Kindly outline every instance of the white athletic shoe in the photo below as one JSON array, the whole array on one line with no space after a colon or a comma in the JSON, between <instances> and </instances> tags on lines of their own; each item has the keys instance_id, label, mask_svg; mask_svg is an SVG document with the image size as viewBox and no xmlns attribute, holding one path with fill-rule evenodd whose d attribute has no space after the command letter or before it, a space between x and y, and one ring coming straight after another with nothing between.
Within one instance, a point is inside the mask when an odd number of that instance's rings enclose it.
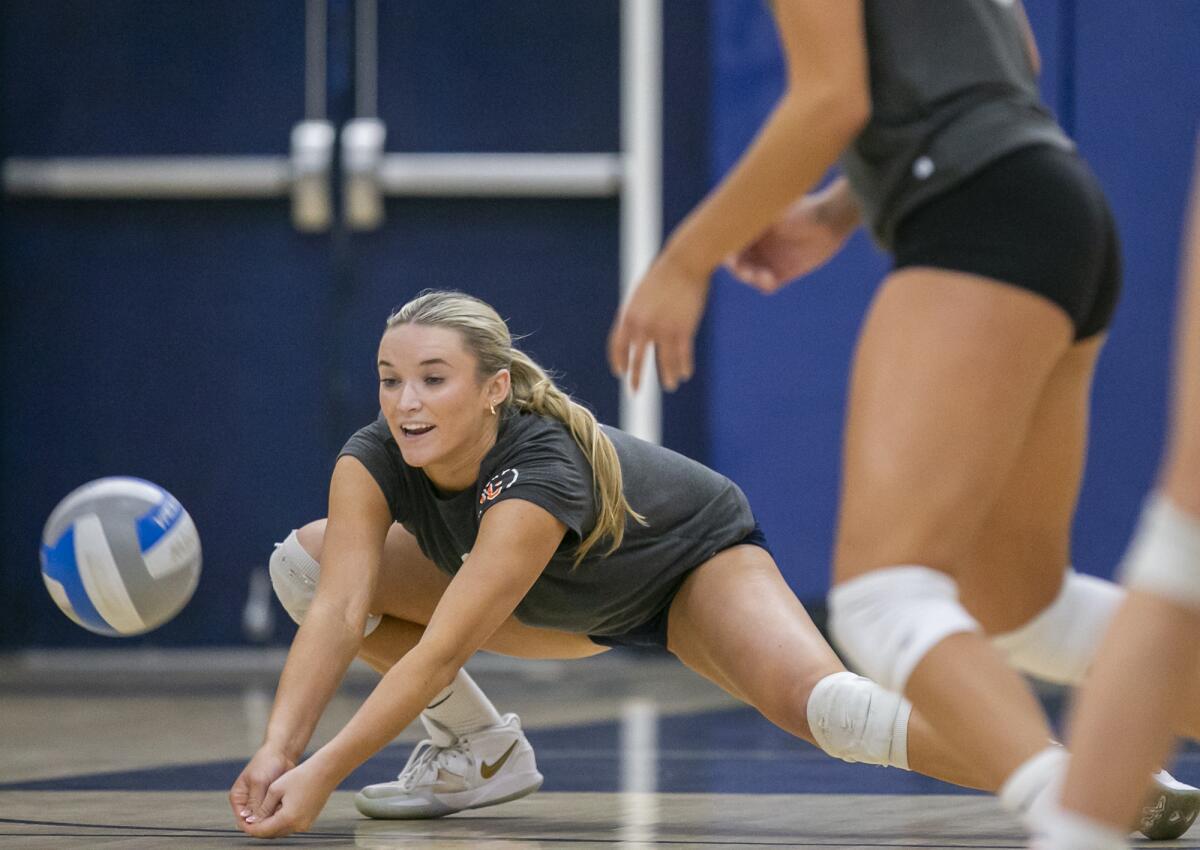
<instances>
[{"instance_id":1,"label":"white athletic shoe","mask_svg":"<svg viewBox=\"0 0 1200 850\"><path fill-rule=\"evenodd\" d=\"M1192 825L1200 812L1200 790L1180 782L1164 770L1154 774L1152 789L1147 795L1140 810L1137 828L1145 837L1154 840L1173 840L1183 835Z\"/></svg>"},{"instance_id":2,"label":"white athletic shoe","mask_svg":"<svg viewBox=\"0 0 1200 850\"><path fill-rule=\"evenodd\" d=\"M534 792L542 785L543 777L537 769L533 749L522 731L517 714L503 715L501 724L456 737L447 730L422 715L421 719L430 736L417 745L396 781L369 785L355 796L356 808L367 817L385 819L418 819L435 818L460 811L492 805L519 798Z\"/></svg>"}]
</instances>

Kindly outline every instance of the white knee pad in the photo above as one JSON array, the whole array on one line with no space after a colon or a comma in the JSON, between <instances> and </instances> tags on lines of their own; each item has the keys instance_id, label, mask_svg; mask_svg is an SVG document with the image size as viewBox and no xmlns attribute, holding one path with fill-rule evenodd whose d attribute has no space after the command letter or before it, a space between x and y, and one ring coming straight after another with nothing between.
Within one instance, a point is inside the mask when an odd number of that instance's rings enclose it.
<instances>
[{"instance_id":1,"label":"white knee pad","mask_svg":"<svg viewBox=\"0 0 1200 850\"><path fill-rule=\"evenodd\" d=\"M1139 525L1121 568L1124 583L1130 588L1153 594L1167 601L1200 610L1200 519L1180 509L1164 495L1160 494L1148 501L1143 511Z\"/></svg>"},{"instance_id":2,"label":"white knee pad","mask_svg":"<svg viewBox=\"0 0 1200 850\"><path fill-rule=\"evenodd\" d=\"M907 747L908 722L913 707L907 700L854 673L844 671L823 677L814 687L807 703L807 716L810 729L819 746L828 754L848 762L892 766L908 770Z\"/></svg>"},{"instance_id":3,"label":"white knee pad","mask_svg":"<svg viewBox=\"0 0 1200 850\"><path fill-rule=\"evenodd\" d=\"M320 574L320 565L300 544L297 534L294 529L283 542L277 545L269 560L269 572L273 588L282 605L294 622L302 623L315 596ZM368 615L364 636L370 635L382 620L379 615Z\"/></svg>"},{"instance_id":4,"label":"white knee pad","mask_svg":"<svg viewBox=\"0 0 1200 850\"><path fill-rule=\"evenodd\" d=\"M958 602L956 584L950 576L928 567L909 565L876 570L833 588L828 597L831 633L837 645L860 671L889 690L902 694L912 670L934 646L953 633L980 632L980 626Z\"/></svg>"},{"instance_id":5,"label":"white knee pad","mask_svg":"<svg viewBox=\"0 0 1200 850\"><path fill-rule=\"evenodd\" d=\"M1062 589L1052 604L1023 626L1015 630L994 636L992 642L1015 668L1043 680L1057 684L1076 685L1083 680L1112 618L1125 596L1125 591L1112 582L1068 570Z\"/></svg>"}]
</instances>

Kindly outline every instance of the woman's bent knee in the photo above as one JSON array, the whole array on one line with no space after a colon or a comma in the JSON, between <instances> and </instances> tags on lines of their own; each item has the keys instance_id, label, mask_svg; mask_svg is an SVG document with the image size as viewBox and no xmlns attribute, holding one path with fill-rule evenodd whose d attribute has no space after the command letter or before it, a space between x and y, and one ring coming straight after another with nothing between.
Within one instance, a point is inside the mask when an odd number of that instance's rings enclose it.
<instances>
[{"instance_id":1,"label":"woman's bent knee","mask_svg":"<svg viewBox=\"0 0 1200 850\"><path fill-rule=\"evenodd\" d=\"M290 533L285 540L277 545L269 560L269 573L273 588L282 605L294 622L300 625L304 620L315 597L320 578L320 565L318 561L325 520L318 520ZM373 614L368 616L364 634L369 636L379 624L380 616ZM308 539L307 546L301 537Z\"/></svg>"},{"instance_id":2,"label":"woman's bent knee","mask_svg":"<svg viewBox=\"0 0 1200 850\"><path fill-rule=\"evenodd\" d=\"M897 694L885 690L874 682L850 672L844 671L826 676L812 690L807 707L808 724L815 742L827 754L851 763L863 763L908 768L907 737L912 705Z\"/></svg>"},{"instance_id":3,"label":"woman's bent knee","mask_svg":"<svg viewBox=\"0 0 1200 850\"><path fill-rule=\"evenodd\" d=\"M298 624L302 623L312 603L319 579L320 567L316 559L301 542L298 531L292 531L282 542L277 545L269 560L269 573L273 588L280 602L291 618Z\"/></svg>"}]
</instances>

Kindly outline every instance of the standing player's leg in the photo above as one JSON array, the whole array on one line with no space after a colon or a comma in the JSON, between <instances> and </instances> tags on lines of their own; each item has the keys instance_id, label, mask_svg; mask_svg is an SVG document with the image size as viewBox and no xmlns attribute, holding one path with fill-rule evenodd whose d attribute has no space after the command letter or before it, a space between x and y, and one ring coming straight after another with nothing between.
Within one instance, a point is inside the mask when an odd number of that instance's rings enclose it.
<instances>
[{"instance_id":1,"label":"standing player's leg","mask_svg":"<svg viewBox=\"0 0 1200 850\"><path fill-rule=\"evenodd\" d=\"M1161 762L1171 747L1170 723L1196 713L1197 671L1200 666L1200 167L1196 168L1177 321L1177 346L1169 448L1157 494L1150 499L1122 570L1131 592L1104 642L1089 681L1074 714L1070 730L1075 751L1062 797L1063 810L1047 820L1044 834L1035 845L1058 850L1121 848L1126 846L1121 825L1137 809L1147 767Z\"/></svg>"},{"instance_id":2,"label":"standing player's leg","mask_svg":"<svg viewBox=\"0 0 1200 850\"><path fill-rule=\"evenodd\" d=\"M1051 733L1032 691L981 634L979 625L958 600L955 576L973 559L975 542L995 508L1030 436L1042 394L1071 349L1074 330L1070 317L1051 301L1026 290L964 273L917 267L896 271L884 282L865 323L855 360L846 430L842 503L835 558L835 587L830 596L832 628L842 647L867 675L907 695L960 756L980 769L987 787L1000 787L1011 808L1024 809L1062 756L1047 748Z\"/></svg>"},{"instance_id":3,"label":"standing player's leg","mask_svg":"<svg viewBox=\"0 0 1200 850\"><path fill-rule=\"evenodd\" d=\"M1019 670L1053 683L1076 685L1082 681L1124 593L1115 583L1073 571L1068 565L1067 547L1081 479L1086 447L1092 379L1108 321L1120 290L1121 264L1119 244L1110 214L1101 209L1103 249L1097 285L1080 325L1082 340L1075 344L1043 392L1027 442L997 504L974 545L976 562L962 565L958 578L960 597L1010 663ZM1074 259L1058 269L1060 273L1086 265ZM1061 574L1053 568L1063 565Z\"/></svg>"},{"instance_id":4,"label":"standing player's leg","mask_svg":"<svg viewBox=\"0 0 1200 850\"><path fill-rule=\"evenodd\" d=\"M1052 613L1069 592L1065 566L1070 563L1070 535L1084 468L1092 380L1105 337L1099 335L1071 346L1048 376L1028 422L1025 438L1004 481L956 571L959 599L1015 667L1055 682L1074 683L1080 679L1096 648L1083 646L1091 639L1098 643L1105 624L1119 602L1121 591L1114 585L1098 606L1096 597L1087 599L1087 609L1070 611L1070 624L1037 628L1039 617ZM1088 634L1069 633L1068 625Z\"/></svg>"},{"instance_id":5,"label":"standing player's leg","mask_svg":"<svg viewBox=\"0 0 1200 850\"><path fill-rule=\"evenodd\" d=\"M1181 683L1180 670L1195 671L1200 663L1200 598L1168 600L1157 594L1133 588L1114 620L1069 726L1074 751L1061 803L1066 811L1049 815L1039 827L1043 842L1034 845L1059 850L1116 850L1127 846L1125 825L1138 819L1159 818L1158 806L1144 806L1149 774L1169 756L1180 709L1195 709L1188 699L1196 694L1194 672ZM1194 563L1200 563L1200 514L1190 520ZM1173 825L1180 835L1193 824L1197 811L1194 807ZM1161 792L1150 795L1153 802L1161 798ZM1143 534L1162 534L1143 527ZM1169 802L1162 800L1161 807L1165 812Z\"/></svg>"},{"instance_id":6,"label":"standing player's leg","mask_svg":"<svg viewBox=\"0 0 1200 850\"><path fill-rule=\"evenodd\" d=\"M687 576L671 605L668 618L668 649L691 668L754 707L775 724L842 760L901 767L969 787L985 787L979 775L947 748L902 698L857 675L848 672L822 637L765 549L752 545L739 545L719 553Z\"/></svg>"},{"instance_id":7,"label":"standing player's leg","mask_svg":"<svg viewBox=\"0 0 1200 850\"><path fill-rule=\"evenodd\" d=\"M1083 681L1106 630L1125 594L1116 584L1068 571L1065 582L1055 565L1069 563L1068 543L1083 470L1091 382L1104 337L1097 335L1073 346L1047 381L1018 460L972 548L972 558L957 575L961 602L991 636L1013 666L1052 682L1075 685ZM1200 810L1200 792L1159 773L1141 814L1127 819L1151 838L1172 839L1183 833Z\"/></svg>"}]
</instances>

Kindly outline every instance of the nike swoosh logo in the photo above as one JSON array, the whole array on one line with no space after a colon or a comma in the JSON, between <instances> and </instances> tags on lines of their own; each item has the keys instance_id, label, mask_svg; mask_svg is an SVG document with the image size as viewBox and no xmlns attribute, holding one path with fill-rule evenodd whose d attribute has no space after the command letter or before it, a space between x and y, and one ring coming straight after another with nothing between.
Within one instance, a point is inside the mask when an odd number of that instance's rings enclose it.
<instances>
[{"instance_id":1,"label":"nike swoosh logo","mask_svg":"<svg viewBox=\"0 0 1200 850\"><path fill-rule=\"evenodd\" d=\"M453 690L451 693L446 695L445 697L438 701L426 706L425 710L427 711L435 708L446 702L453 694Z\"/></svg>"},{"instance_id":2,"label":"nike swoosh logo","mask_svg":"<svg viewBox=\"0 0 1200 850\"><path fill-rule=\"evenodd\" d=\"M483 779L490 779L506 762L516 747L518 742L514 741L501 757L494 762L490 764L485 761L482 763L480 771Z\"/></svg>"}]
</instances>

